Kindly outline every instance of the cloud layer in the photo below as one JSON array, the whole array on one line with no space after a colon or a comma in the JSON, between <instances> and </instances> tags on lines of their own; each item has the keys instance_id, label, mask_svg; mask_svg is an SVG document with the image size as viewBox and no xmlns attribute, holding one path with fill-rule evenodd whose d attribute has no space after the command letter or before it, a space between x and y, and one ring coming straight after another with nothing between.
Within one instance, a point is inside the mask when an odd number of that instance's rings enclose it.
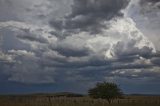
<instances>
[{"instance_id":1,"label":"cloud layer","mask_svg":"<svg viewBox=\"0 0 160 106\"><path fill-rule=\"evenodd\" d=\"M3 50L0 54L1 65L0 66L3 74L6 75L9 81L14 81L24 83L32 84L55 83L61 83L82 81L91 83L99 81L119 78L134 79L140 79L155 80L160 78L159 67L160 60L159 57L160 55L155 46L142 32L134 21L129 13L130 9L130 5L128 0L72 0L64 1L66 0L40 0L38 3L37 0L32 1L30 0L26 1L26 0L21 1L17 0L12 1L8 0L6 1L0 0L1 3L12 9L11 13L17 14L12 16L7 15L6 7L0 7L6 10L0 10L2 15L0 25L0 30L4 39L2 47ZM63 5L67 3L66 7L61 8L55 5ZM33 4L29 6L25 4Z\"/></svg>"}]
</instances>

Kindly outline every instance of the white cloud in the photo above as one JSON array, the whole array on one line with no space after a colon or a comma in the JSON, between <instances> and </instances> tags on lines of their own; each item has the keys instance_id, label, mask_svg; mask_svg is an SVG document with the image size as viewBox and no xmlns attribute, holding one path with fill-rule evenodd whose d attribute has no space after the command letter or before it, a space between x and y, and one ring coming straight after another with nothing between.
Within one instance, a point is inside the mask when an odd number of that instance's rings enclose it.
<instances>
[{"instance_id":1,"label":"white cloud","mask_svg":"<svg viewBox=\"0 0 160 106\"><path fill-rule=\"evenodd\" d=\"M14 58L14 56L7 54L6 54L1 51L0 52L0 63L6 62L11 63L15 61Z\"/></svg>"},{"instance_id":2,"label":"white cloud","mask_svg":"<svg viewBox=\"0 0 160 106\"><path fill-rule=\"evenodd\" d=\"M14 55L20 56L33 57L36 55L32 52L29 52L25 50L16 50L18 51L14 50L10 50L9 53L16 54Z\"/></svg>"},{"instance_id":3,"label":"white cloud","mask_svg":"<svg viewBox=\"0 0 160 106\"><path fill-rule=\"evenodd\" d=\"M159 50L160 50L159 46L160 44L159 45L160 37L159 35L160 31L159 33L160 22L159 24L160 20L160 12L158 6L160 2L154 2L154 0L152 4L152 1L148 0L131 0L131 2L127 9L125 11L126 16L130 17L135 21L136 25L146 37L152 41L155 46L156 49Z\"/></svg>"},{"instance_id":4,"label":"white cloud","mask_svg":"<svg viewBox=\"0 0 160 106\"><path fill-rule=\"evenodd\" d=\"M144 47L148 47L146 48L151 49L150 53L155 53L156 51L154 45L149 40L148 38L143 35L141 31L136 28L136 24L134 23L132 19L128 18L123 18L119 19L111 20L109 24L112 26L108 29L104 29L104 30L101 34L97 35L92 39L89 39L88 44L90 45L89 47L94 51L96 51L103 52L105 49L106 53L106 58L116 57L116 56L125 54L134 52L135 49L139 49L140 52Z\"/></svg>"}]
</instances>

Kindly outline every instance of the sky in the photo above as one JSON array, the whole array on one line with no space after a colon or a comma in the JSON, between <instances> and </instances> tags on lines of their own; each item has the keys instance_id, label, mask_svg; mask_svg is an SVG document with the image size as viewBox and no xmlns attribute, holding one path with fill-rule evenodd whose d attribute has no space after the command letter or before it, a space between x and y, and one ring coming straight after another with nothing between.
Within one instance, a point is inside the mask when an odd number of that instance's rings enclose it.
<instances>
[{"instance_id":1,"label":"sky","mask_svg":"<svg viewBox=\"0 0 160 106\"><path fill-rule=\"evenodd\" d=\"M70 92L86 93L88 89L94 86L98 82L102 82L104 81L117 83L123 91L125 93L157 94L160 94L160 24L160 0L0 0L0 78L0 94L13 94L32 93L55 92L69 91Z\"/></svg>"}]
</instances>

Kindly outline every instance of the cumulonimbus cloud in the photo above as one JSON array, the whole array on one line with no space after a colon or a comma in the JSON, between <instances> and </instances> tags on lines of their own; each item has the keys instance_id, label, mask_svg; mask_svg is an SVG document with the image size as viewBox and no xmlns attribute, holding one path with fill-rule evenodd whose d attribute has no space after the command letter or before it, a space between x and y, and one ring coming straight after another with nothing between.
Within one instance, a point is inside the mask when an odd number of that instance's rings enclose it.
<instances>
[{"instance_id":1,"label":"cumulonimbus cloud","mask_svg":"<svg viewBox=\"0 0 160 106\"><path fill-rule=\"evenodd\" d=\"M98 0L100 1L92 0L74 0L72 7L72 11L61 19L57 19L51 18L52 16L47 16L45 23L31 24L33 20L25 19L22 21L12 21L0 22L0 29L6 29L3 31L11 31L13 35L7 35L12 36L19 41L22 45L27 44L29 48L22 47L21 49L13 48L10 50L6 50L6 55L14 56L14 60L17 62L12 65L8 65L7 63L2 63L6 66L2 68L9 77L9 81L14 81L26 83L54 83L57 81L62 81L62 82L74 80L76 81L79 80L97 80L96 74L100 76L97 78L103 80L107 77L115 75L122 77L141 77L147 75L148 77L148 73L158 73L150 70L150 68L159 67L157 63L159 56L154 46L150 41L136 26L136 24L131 18L124 16L121 10L125 8L128 4L128 0ZM34 10L38 10L41 6L35 6L29 10L34 14ZM91 33L94 29L97 33ZM146 71L138 72L142 69ZM100 32L95 30L99 29L100 29ZM37 20L41 20L38 17ZM102 25L104 27L98 27ZM94 76L90 76L91 73ZM69 78L72 76L74 78ZM6 43L10 43L6 41Z\"/></svg>"}]
</instances>

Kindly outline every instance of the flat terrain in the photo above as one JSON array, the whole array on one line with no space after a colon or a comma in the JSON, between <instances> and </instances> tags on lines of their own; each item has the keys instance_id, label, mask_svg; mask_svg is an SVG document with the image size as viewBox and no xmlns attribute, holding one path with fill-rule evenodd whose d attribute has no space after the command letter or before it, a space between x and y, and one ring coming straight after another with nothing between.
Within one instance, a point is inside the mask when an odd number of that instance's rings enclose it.
<instances>
[{"instance_id":1,"label":"flat terrain","mask_svg":"<svg viewBox=\"0 0 160 106\"><path fill-rule=\"evenodd\" d=\"M0 96L0 106L160 106L160 96L126 96L122 99L113 100L115 101L111 104L108 104L107 101L100 99L92 99L88 97L84 96L86 97L61 97L63 96L57 97L56 95L56 97L52 95L44 95L40 94L38 95L33 95L9 96Z\"/></svg>"}]
</instances>

